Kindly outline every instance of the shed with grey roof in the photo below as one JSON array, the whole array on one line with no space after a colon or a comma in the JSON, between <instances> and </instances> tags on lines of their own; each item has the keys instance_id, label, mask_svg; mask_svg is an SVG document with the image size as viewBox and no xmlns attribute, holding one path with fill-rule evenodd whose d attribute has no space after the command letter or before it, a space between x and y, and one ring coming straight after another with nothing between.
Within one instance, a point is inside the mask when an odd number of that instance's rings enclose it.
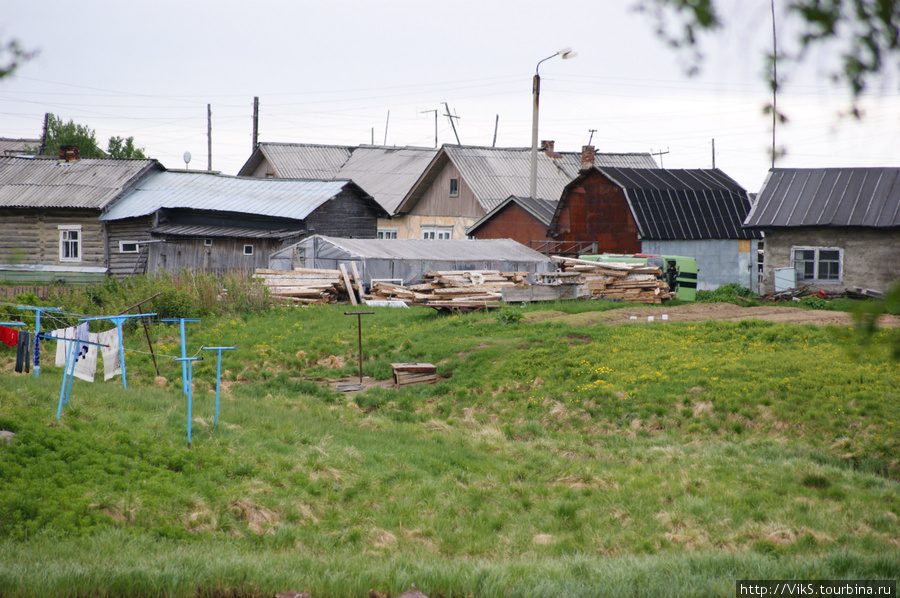
<instances>
[{"instance_id":1,"label":"shed with grey roof","mask_svg":"<svg viewBox=\"0 0 900 598\"><path fill-rule=\"evenodd\" d=\"M149 176L103 213L100 219L109 225L111 271L118 276L161 270L176 272L184 268L220 274L236 270L248 272L267 265L270 253L315 232L345 235L360 238L375 237L377 218L387 215L370 195L353 182L345 180L307 180L237 177L205 172L166 171Z\"/></svg>"},{"instance_id":2,"label":"shed with grey roof","mask_svg":"<svg viewBox=\"0 0 900 598\"><path fill-rule=\"evenodd\" d=\"M900 168L879 167L875 168L825 168L771 169L744 224L748 229L764 231L766 242L763 272L763 289L768 291L802 285L834 292L853 290L884 292L900 278Z\"/></svg>"},{"instance_id":3,"label":"shed with grey roof","mask_svg":"<svg viewBox=\"0 0 900 598\"><path fill-rule=\"evenodd\" d=\"M488 270L536 272L549 272L555 269L554 263L547 257L510 239L482 240L357 239L336 238L316 235L305 239L272 255L268 266L273 269L288 270L297 267L337 269L342 262L349 267L351 262L355 262L365 285L370 286L372 280L391 280L406 285L421 282L429 270Z\"/></svg>"}]
</instances>

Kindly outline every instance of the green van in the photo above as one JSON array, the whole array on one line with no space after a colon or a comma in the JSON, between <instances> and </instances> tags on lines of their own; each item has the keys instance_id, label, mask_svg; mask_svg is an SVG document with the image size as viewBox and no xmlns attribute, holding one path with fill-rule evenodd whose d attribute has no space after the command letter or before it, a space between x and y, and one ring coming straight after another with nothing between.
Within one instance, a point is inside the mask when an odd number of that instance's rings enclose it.
<instances>
[{"instance_id":1,"label":"green van","mask_svg":"<svg viewBox=\"0 0 900 598\"><path fill-rule=\"evenodd\" d=\"M663 279L668 283L671 290L677 293L679 299L693 302L696 298L698 268L696 259L692 257L639 254L605 254L580 255L579 259L602 262L610 262L646 265L661 268Z\"/></svg>"}]
</instances>

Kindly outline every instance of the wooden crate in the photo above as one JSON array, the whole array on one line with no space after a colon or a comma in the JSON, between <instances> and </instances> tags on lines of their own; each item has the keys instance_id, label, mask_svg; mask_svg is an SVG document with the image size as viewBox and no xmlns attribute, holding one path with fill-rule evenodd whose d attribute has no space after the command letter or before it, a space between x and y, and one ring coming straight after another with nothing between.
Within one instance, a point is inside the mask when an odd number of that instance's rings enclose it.
<instances>
[{"instance_id":1,"label":"wooden crate","mask_svg":"<svg viewBox=\"0 0 900 598\"><path fill-rule=\"evenodd\" d=\"M412 384L431 383L435 383L437 379L436 372L436 366L429 363L391 363L393 374L394 383L399 386Z\"/></svg>"}]
</instances>

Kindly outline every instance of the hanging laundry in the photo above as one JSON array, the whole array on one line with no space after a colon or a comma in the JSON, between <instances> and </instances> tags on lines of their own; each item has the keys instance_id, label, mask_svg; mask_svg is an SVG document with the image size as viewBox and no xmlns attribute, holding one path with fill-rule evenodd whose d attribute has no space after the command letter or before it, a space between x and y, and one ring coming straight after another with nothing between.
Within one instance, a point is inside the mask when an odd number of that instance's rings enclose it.
<instances>
[{"instance_id":1,"label":"hanging laundry","mask_svg":"<svg viewBox=\"0 0 900 598\"><path fill-rule=\"evenodd\" d=\"M58 340L55 361L55 365L58 367L62 367L65 365L68 353L71 351L71 343L62 340ZM74 339L76 330L75 327L69 327L67 328L54 330L52 334L55 338L62 339Z\"/></svg>"},{"instance_id":2,"label":"hanging laundry","mask_svg":"<svg viewBox=\"0 0 900 598\"><path fill-rule=\"evenodd\" d=\"M36 332L34 336L34 340L33 347L34 345L33 356L33 364L36 372L39 368L40 364L40 335Z\"/></svg>"},{"instance_id":3,"label":"hanging laundry","mask_svg":"<svg viewBox=\"0 0 900 598\"><path fill-rule=\"evenodd\" d=\"M104 346L100 347L104 365L104 380L108 380L121 373L120 350L118 332L118 328L114 328L99 333L97 342Z\"/></svg>"},{"instance_id":4,"label":"hanging laundry","mask_svg":"<svg viewBox=\"0 0 900 598\"><path fill-rule=\"evenodd\" d=\"M98 347L95 345L79 345L74 368L74 376L78 378L93 383L97 365L98 353ZM93 343L98 343L98 333L88 333L86 338L79 337L79 340L84 340Z\"/></svg>"},{"instance_id":5,"label":"hanging laundry","mask_svg":"<svg viewBox=\"0 0 900 598\"><path fill-rule=\"evenodd\" d=\"M30 333L27 331L20 331L18 335L17 354L16 358L15 371L21 373L24 371L26 373L30 371L31 353Z\"/></svg>"},{"instance_id":6,"label":"hanging laundry","mask_svg":"<svg viewBox=\"0 0 900 598\"><path fill-rule=\"evenodd\" d=\"M0 342L2 342L10 347L15 347L18 343L19 331L16 329L4 326L0 326Z\"/></svg>"}]
</instances>

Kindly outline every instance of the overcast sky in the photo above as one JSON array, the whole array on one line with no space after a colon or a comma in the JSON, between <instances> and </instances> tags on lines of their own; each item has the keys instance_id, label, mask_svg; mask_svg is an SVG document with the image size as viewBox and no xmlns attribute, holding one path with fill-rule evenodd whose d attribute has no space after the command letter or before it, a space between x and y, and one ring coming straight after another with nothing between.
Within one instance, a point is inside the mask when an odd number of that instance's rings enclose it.
<instances>
[{"instance_id":1,"label":"overcast sky","mask_svg":"<svg viewBox=\"0 0 900 598\"><path fill-rule=\"evenodd\" d=\"M260 100L259 141L354 145L368 144L433 147L436 109L438 144L457 142L445 109L453 113L460 144L491 146L506 147L527 147L531 145L532 80L537 62L568 46L578 53L573 60L551 59L541 64L540 139L554 139L559 151L578 151L590 141L600 152L668 152L655 157L667 168L710 168L715 138L716 165L752 192L758 191L771 163L772 123L761 109L772 97L762 78L762 53L770 49L772 28L769 0L720 0L728 24L724 31L703 41L706 58L699 77L685 76L686 57L667 47L656 35L653 19L632 9L637 0L456 0L445 2L414 0L267 0L245 1L0 0L0 41L14 40L41 53L0 84L0 137L38 138L46 111L92 128L104 150L109 136L135 137L136 145L169 168L184 168L183 152L192 152L191 169L207 167L207 104L212 106L212 169L235 175L251 154L253 97ZM849 103L846 91L831 84L826 76L833 63L825 53L811 57L801 69L783 70L786 81L777 103L791 121L777 130L777 143L788 151L778 167L900 166L900 104L896 78L886 76L862 103L867 115L862 123L837 116ZM779 46L787 47L791 22L778 12Z\"/></svg>"}]
</instances>

